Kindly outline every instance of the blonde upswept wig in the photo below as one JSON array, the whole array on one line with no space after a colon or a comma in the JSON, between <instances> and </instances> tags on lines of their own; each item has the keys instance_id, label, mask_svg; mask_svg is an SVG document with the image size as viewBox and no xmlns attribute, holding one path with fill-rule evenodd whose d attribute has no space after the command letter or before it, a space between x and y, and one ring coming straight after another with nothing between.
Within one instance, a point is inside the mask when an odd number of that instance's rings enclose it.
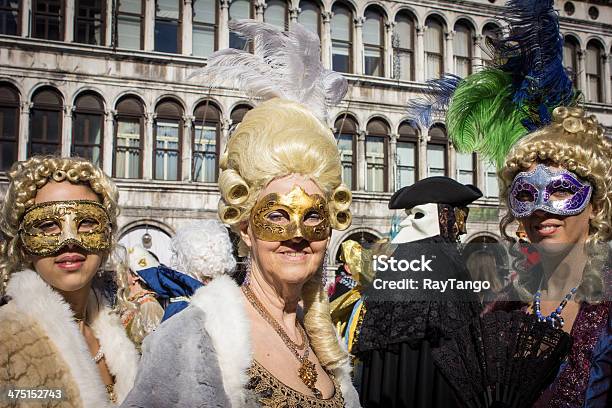
<instances>
[{"instance_id":1,"label":"blonde upswept wig","mask_svg":"<svg viewBox=\"0 0 612 408\"><path fill-rule=\"evenodd\" d=\"M351 221L350 211L351 193L341 182L342 169L339 152L332 132L301 104L276 98L265 102L248 112L228 142L227 148L220 162L221 172L219 178L221 197L218 211L220 219L238 233L242 222L248 222L251 211L263 188L273 180L292 174L300 174L313 180L325 194L328 204L332 227L341 230L348 228ZM305 310L304 324L314 350L322 365L329 369L335 369L349 357L340 347L330 316L328 299L322 284L322 270L319 270L311 280L304 285L302 296ZM241 255L245 255L246 247L241 241Z\"/></svg>"},{"instance_id":2,"label":"blonde upswept wig","mask_svg":"<svg viewBox=\"0 0 612 408\"><path fill-rule=\"evenodd\" d=\"M35 156L23 162L16 163L8 173L9 185L0 212L0 231L2 236L0 242L0 294L4 294L9 279L12 273L25 268L32 268L31 258L22 246L18 232L21 220L26 210L34 204L37 191L51 180L58 182L68 181L74 184L84 184L89 186L99 197L108 214L112 227L112 243L110 251L103 256L103 263L110 258L115 270L125 267L124 259L119 259L116 240L118 209L118 191L114 182L98 167L85 159L75 158L64 158L49 156ZM130 290L119 281L118 308L132 309L136 307L125 300L125 293Z\"/></svg>"},{"instance_id":3,"label":"blonde upswept wig","mask_svg":"<svg viewBox=\"0 0 612 408\"><path fill-rule=\"evenodd\" d=\"M540 163L562 167L589 181L593 187L591 202L593 210L593 217L590 221L589 236L586 243L587 259L582 282L576 294L577 299L589 302L596 302L600 300L604 290L602 272L608 257L607 243L612 237L612 144L604 135L604 131L594 115L586 116L584 111L579 108L558 107L553 112L553 123L532 133L518 142L508 155L505 167L500 172L502 183L502 201L509 207L509 189L514 178L518 173L526 170L535 163ZM512 241L506 228L516 220L509 211L501 220L500 227L505 239ZM531 299L532 295L522 283L521 274L528 273L519 269L519 279L514 283L520 295L524 300Z\"/></svg>"}]
</instances>

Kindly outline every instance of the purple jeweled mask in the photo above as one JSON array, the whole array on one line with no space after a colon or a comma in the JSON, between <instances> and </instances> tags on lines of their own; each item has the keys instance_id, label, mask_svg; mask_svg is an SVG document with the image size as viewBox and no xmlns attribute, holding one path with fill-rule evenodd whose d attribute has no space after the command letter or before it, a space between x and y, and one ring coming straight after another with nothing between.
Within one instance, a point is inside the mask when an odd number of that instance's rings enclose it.
<instances>
[{"instance_id":1,"label":"purple jeweled mask","mask_svg":"<svg viewBox=\"0 0 612 408\"><path fill-rule=\"evenodd\" d=\"M567 216L579 214L585 209L590 200L592 192L592 185L587 181L583 181L575 174L565 169L554 169L539 163L533 171L517 173L511 185L509 197L511 213L517 218L524 218L530 216L535 210L542 210L552 214Z\"/></svg>"}]
</instances>

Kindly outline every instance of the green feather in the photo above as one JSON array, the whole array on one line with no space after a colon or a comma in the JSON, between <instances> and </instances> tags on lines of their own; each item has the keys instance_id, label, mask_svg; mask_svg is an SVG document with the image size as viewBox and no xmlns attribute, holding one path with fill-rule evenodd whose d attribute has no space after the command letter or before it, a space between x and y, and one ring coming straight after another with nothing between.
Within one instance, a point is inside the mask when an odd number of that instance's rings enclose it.
<instances>
[{"instance_id":1,"label":"green feather","mask_svg":"<svg viewBox=\"0 0 612 408\"><path fill-rule=\"evenodd\" d=\"M450 140L458 151L465 153L478 152L499 167L503 166L506 156L511 148L527 131L520 121L527 117L527 113L512 104L512 77L499 69L488 68L472 75L461 81L450 102L446 118Z\"/></svg>"}]
</instances>

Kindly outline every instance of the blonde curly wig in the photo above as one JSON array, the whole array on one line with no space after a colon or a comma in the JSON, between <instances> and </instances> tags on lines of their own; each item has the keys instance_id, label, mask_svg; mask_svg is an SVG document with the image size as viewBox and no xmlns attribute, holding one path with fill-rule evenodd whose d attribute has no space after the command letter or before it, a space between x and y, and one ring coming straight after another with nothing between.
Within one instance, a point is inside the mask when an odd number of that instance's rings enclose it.
<instances>
[{"instance_id":1,"label":"blonde curly wig","mask_svg":"<svg viewBox=\"0 0 612 408\"><path fill-rule=\"evenodd\" d=\"M0 244L0 278L2 285L0 289L3 294L11 274L16 271L31 266L29 256L22 246L18 235L18 231L21 219L26 210L34 204L37 191L49 181L61 182L66 180L75 184L81 183L86 184L98 195L109 216L112 226L112 235L114 240L116 235L117 225L117 218L119 211L117 204L118 196L118 191L113 181L96 166L87 160L76 158L63 158L48 156L35 156L23 162L15 163L8 173L9 185L0 212L0 231L2 235L2 240Z\"/></svg>"},{"instance_id":2,"label":"blonde curly wig","mask_svg":"<svg viewBox=\"0 0 612 408\"><path fill-rule=\"evenodd\" d=\"M505 167L500 172L502 187L502 201L509 207L509 188L515 176L535 163L544 163L562 167L589 181L594 189L591 199L594 217L590 220L589 237L586 243L588 259L583 276L583 280L577 292L577 299L595 303L602 298L603 284L601 272L608 258L607 241L612 240L612 144L604 135L604 131L594 115L587 116L581 108L558 107L553 112L553 123L527 136L518 142L508 155ZM506 229L516 220L509 211L502 219L500 226L503 235L509 241L513 241ZM526 300L532 296L522 283L520 278L517 282L518 293ZM519 270L519 277L524 272Z\"/></svg>"},{"instance_id":3,"label":"blonde curly wig","mask_svg":"<svg viewBox=\"0 0 612 408\"><path fill-rule=\"evenodd\" d=\"M219 218L238 233L242 222L247 221L262 189L273 180L292 174L299 174L311 179L319 186L327 197L332 227L341 230L349 227L351 220L349 208L351 201L351 192L341 182L342 169L339 152L332 132L301 104L276 98L262 103L247 113L228 143L226 151L221 160ZM349 355L340 348L330 316L329 305L319 272L304 286L302 295L305 311L304 323L314 350L322 365L332 370L346 361ZM245 254L245 245L241 242L241 255Z\"/></svg>"}]
</instances>

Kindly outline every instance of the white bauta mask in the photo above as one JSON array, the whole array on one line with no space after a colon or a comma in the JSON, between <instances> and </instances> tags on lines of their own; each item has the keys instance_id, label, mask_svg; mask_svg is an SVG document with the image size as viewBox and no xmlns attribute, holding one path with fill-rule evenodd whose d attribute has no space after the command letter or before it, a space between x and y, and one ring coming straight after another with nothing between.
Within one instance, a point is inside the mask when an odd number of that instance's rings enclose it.
<instances>
[{"instance_id":1,"label":"white bauta mask","mask_svg":"<svg viewBox=\"0 0 612 408\"><path fill-rule=\"evenodd\" d=\"M416 206L406 210L407 217L400 222L400 231L392 241L393 244L398 244L416 241L440 235L440 231L438 211L438 204L434 203L430 203Z\"/></svg>"}]
</instances>

